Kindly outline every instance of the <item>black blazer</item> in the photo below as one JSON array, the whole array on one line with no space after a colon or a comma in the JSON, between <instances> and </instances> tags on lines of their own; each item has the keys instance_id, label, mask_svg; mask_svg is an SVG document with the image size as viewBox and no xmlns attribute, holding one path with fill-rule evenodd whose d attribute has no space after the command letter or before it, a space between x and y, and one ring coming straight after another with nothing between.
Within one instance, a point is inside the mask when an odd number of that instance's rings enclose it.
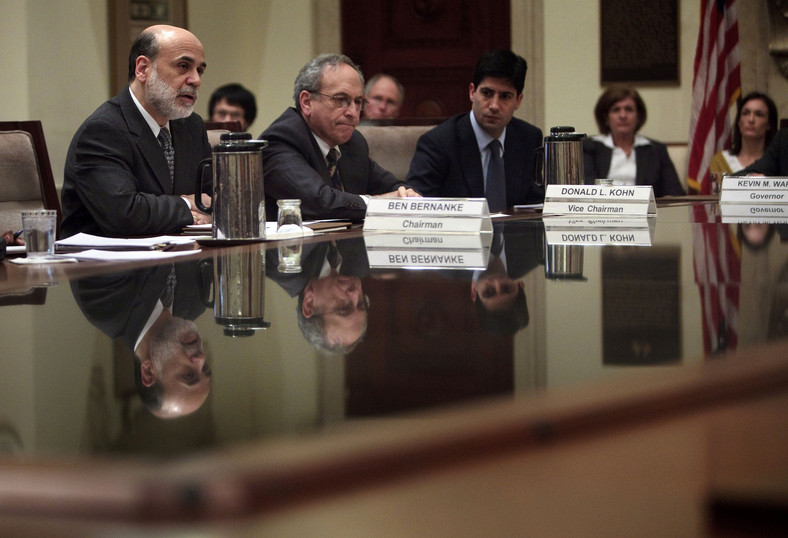
<instances>
[{"instance_id":1,"label":"black blazer","mask_svg":"<svg viewBox=\"0 0 788 538\"><path fill-rule=\"evenodd\" d=\"M301 293L311 279L318 278L329 249L329 242L303 244L301 263L302 271L298 273L279 273L277 269L278 263L278 249L267 249L266 254L266 276L283 288L292 297ZM342 263L339 270L340 275L365 278L369 272L369 264L363 239L362 237L353 238L340 240L336 242L337 249L342 257Z\"/></svg>"},{"instance_id":2,"label":"black blazer","mask_svg":"<svg viewBox=\"0 0 788 538\"><path fill-rule=\"evenodd\" d=\"M120 338L129 350L133 351L136 341L154 309L165 288L172 266L167 264L154 267L74 280L70 284L75 300L88 321L110 337L114 339ZM175 294L172 309L173 315L194 321L205 309L204 296L208 282L204 283L198 262L184 262L175 264L176 278Z\"/></svg>"},{"instance_id":3,"label":"black blazer","mask_svg":"<svg viewBox=\"0 0 788 538\"><path fill-rule=\"evenodd\" d=\"M263 152L267 220L275 220L277 212L276 199L296 198L301 200L302 216L306 219L338 218L360 221L365 217L366 205L359 194L382 194L394 191L404 184L370 158L367 142L361 134L355 131L348 142L339 146L342 154L337 166L345 191L332 188L325 159L307 124L295 108L289 108L261 134L260 138L268 141L268 146Z\"/></svg>"},{"instance_id":4,"label":"black blazer","mask_svg":"<svg viewBox=\"0 0 788 538\"><path fill-rule=\"evenodd\" d=\"M177 231L194 221L188 206L178 195L194 193L195 179L199 161L212 155L203 121L196 113L184 119L169 121L175 155L175 174L173 187L162 148L131 98L129 87L125 88L118 95L101 105L78 129L72 140L66 158L62 196L63 221L61 227L62 238L81 232L110 236L157 235ZM205 192L210 192L211 182L206 180Z\"/></svg>"},{"instance_id":5,"label":"black blazer","mask_svg":"<svg viewBox=\"0 0 788 538\"><path fill-rule=\"evenodd\" d=\"M788 176L788 129L780 129L762 157L737 174L760 173L769 176Z\"/></svg>"},{"instance_id":6,"label":"black blazer","mask_svg":"<svg viewBox=\"0 0 788 538\"><path fill-rule=\"evenodd\" d=\"M651 144L635 147L636 169L636 185L649 185L653 187L655 197L686 194L680 182L674 166L667 152L667 146L650 139ZM594 184L596 179L608 177L612 155L612 149L599 141L587 138L584 142L584 171L586 184Z\"/></svg>"},{"instance_id":7,"label":"black blazer","mask_svg":"<svg viewBox=\"0 0 788 538\"><path fill-rule=\"evenodd\" d=\"M468 112L453 117L421 136L411 163L406 182L424 196L485 198L483 173L479 148ZM504 161L506 184L507 208L517 204L536 203L543 201L545 192L534 184L534 150L542 145L542 131L527 122L514 118L507 124L504 152Z\"/></svg>"}]
</instances>

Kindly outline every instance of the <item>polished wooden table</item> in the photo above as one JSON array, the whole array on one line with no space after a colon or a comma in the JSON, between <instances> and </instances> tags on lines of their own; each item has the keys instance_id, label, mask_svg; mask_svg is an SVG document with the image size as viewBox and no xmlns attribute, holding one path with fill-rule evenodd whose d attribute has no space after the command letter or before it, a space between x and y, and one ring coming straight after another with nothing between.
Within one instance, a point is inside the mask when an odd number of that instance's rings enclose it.
<instances>
[{"instance_id":1,"label":"polished wooden table","mask_svg":"<svg viewBox=\"0 0 788 538\"><path fill-rule=\"evenodd\" d=\"M367 245L376 243L358 229L307 239L301 248L301 273L280 273L278 243L204 249L179 260L174 311L194 320L204 342L212 372L210 395L194 414L172 420L157 419L141 406L133 384L131 351L121 341L132 339L134 310L172 263L84 263L34 268L0 263L1 320L6 334L0 347L0 433L4 454L0 462L0 527L13 535L133 532L302 535L722 535L736 528L781 530L788 505L788 348L784 340L788 302L788 246L778 230L760 247L743 246L735 225L722 224L714 202L682 199L661 203L650 246L554 245L544 240L552 221L527 212L502 220L503 256L491 255L487 272L442 268L420 270L369 266ZM351 344L340 355L321 352L301 333L298 316L318 288L332 285L369 300L333 303L318 313L329 339ZM218 304L240 288L248 301L261 300L266 329L236 330ZM515 308L487 316L478 306L491 278L518 296ZM336 281L325 281L331 243L343 255Z\"/></svg>"}]
</instances>

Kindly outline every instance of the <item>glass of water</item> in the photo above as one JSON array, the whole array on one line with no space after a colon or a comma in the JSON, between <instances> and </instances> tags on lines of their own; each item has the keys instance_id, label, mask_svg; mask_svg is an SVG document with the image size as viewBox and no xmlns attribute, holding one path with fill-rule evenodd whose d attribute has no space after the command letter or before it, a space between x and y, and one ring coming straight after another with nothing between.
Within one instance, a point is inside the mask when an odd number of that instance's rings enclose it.
<instances>
[{"instance_id":1,"label":"glass of water","mask_svg":"<svg viewBox=\"0 0 788 538\"><path fill-rule=\"evenodd\" d=\"M283 199L277 201L278 208L277 229L277 234L303 235L301 210L300 208L301 200L297 199Z\"/></svg>"},{"instance_id":2,"label":"glass of water","mask_svg":"<svg viewBox=\"0 0 788 538\"><path fill-rule=\"evenodd\" d=\"M54 255L55 251L57 210L26 210L21 213L25 240L26 254L27 258L42 258Z\"/></svg>"}]
</instances>

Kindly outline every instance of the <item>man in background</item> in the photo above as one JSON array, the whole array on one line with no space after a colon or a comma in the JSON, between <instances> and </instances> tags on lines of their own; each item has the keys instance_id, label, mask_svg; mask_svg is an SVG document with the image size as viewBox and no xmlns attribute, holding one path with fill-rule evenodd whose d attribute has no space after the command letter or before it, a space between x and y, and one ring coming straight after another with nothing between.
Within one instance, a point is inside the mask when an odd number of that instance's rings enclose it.
<instances>
[{"instance_id":1,"label":"man in background","mask_svg":"<svg viewBox=\"0 0 788 538\"><path fill-rule=\"evenodd\" d=\"M237 121L241 123L241 130L246 132L256 117L257 109L255 95L240 84L234 83L230 83L216 89L211 96L209 103L209 115L210 121L219 122Z\"/></svg>"},{"instance_id":2,"label":"man in background","mask_svg":"<svg viewBox=\"0 0 788 538\"><path fill-rule=\"evenodd\" d=\"M541 202L545 193L533 184L534 162L534 150L542 144L542 131L531 124L512 117L522 102L527 63L523 58L508 50L493 50L483 54L476 65L472 81L469 86L470 112L457 115L426 133L419 139L406 182L425 196L454 197L486 197L491 211L503 211L515 205Z\"/></svg>"},{"instance_id":3,"label":"man in background","mask_svg":"<svg viewBox=\"0 0 788 538\"><path fill-rule=\"evenodd\" d=\"M159 25L147 28L134 40L129 57L129 86L99 107L79 128L73 138L67 154L62 195L63 222L60 235L67 237L82 232L108 236L157 235L180 231L185 225L211 223L211 217L199 211L194 204L194 187L197 168L201 160L210 157L211 153L203 120L193 112L206 63L202 44L193 34L181 28ZM202 201L207 205L211 200L205 195Z\"/></svg>"},{"instance_id":4,"label":"man in background","mask_svg":"<svg viewBox=\"0 0 788 538\"><path fill-rule=\"evenodd\" d=\"M399 117L401 108L405 97L405 91L403 85L393 76L381 73L374 76L368 81L365 89L365 93L368 103L364 111L365 118L372 119L386 119Z\"/></svg>"},{"instance_id":5,"label":"man in background","mask_svg":"<svg viewBox=\"0 0 788 538\"><path fill-rule=\"evenodd\" d=\"M303 67L296 78L294 89L295 108L289 108L262 133L260 138L268 141L268 146L264 153L264 174L267 215L277 215L276 199L300 199L303 217L310 220L335 218L360 221L364 218L368 200L371 195L390 197L418 196L419 195L370 158L367 141L355 130L365 105L363 74L347 55L325 54L315 58Z\"/></svg>"}]
</instances>

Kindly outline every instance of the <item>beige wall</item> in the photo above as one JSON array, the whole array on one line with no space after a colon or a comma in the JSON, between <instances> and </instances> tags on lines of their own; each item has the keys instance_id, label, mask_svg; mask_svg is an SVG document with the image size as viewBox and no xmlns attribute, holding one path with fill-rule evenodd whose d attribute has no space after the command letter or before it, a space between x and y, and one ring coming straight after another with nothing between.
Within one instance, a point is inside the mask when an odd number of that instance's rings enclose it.
<instances>
[{"instance_id":1,"label":"beige wall","mask_svg":"<svg viewBox=\"0 0 788 538\"><path fill-rule=\"evenodd\" d=\"M599 2L579 2L572 0L550 0L544 2L545 96L545 130L558 125L572 125L579 131L595 135L598 131L593 116L593 108L604 87L600 85ZM699 0L685 0L680 3L680 50L683 54L680 60L680 85L663 87L636 86L647 105L649 118L641 133L662 141L687 141L690 118L694 50L697 37Z\"/></svg>"},{"instance_id":2,"label":"beige wall","mask_svg":"<svg viewBox=\"0 0 788 538\"><path fill-rule=\"evenodd\" d=\"M107 0L3 0L0 4L0 67L1 79L0 120L43 119L56 182L62 184L62 169L69 141L80 122L109 96L108 69ZM197 111L206 116L208 95L221 84L238 80L257 94L259 114L250 131L256 136L291 103L292 83L299 69L312 55L338 48L340 35L338 9L339 0L236 0L228 3L210 0L188 0L189 26L205 44L208 66ZM526 103L517 114L545 129L567 123L591 134L596 132L591 109L602 89L599 83L599 37L598 2L578 2L571 0L512 0L512 48L529 60ZM649 118L643 133L664 141L687 141L691 100L692 65L698 25L699 0L680 1L680 49L682 53L679 86L658 88L640 87L649 109ZM748 27L769 28L764 0L741 3L740 32L745 48L745 61L760 51L761 57L743 67L745 92L761 84L775 87L775 96L785 116L785 82L763 51L768 39Z\"/></svg>"}]
</instances>

